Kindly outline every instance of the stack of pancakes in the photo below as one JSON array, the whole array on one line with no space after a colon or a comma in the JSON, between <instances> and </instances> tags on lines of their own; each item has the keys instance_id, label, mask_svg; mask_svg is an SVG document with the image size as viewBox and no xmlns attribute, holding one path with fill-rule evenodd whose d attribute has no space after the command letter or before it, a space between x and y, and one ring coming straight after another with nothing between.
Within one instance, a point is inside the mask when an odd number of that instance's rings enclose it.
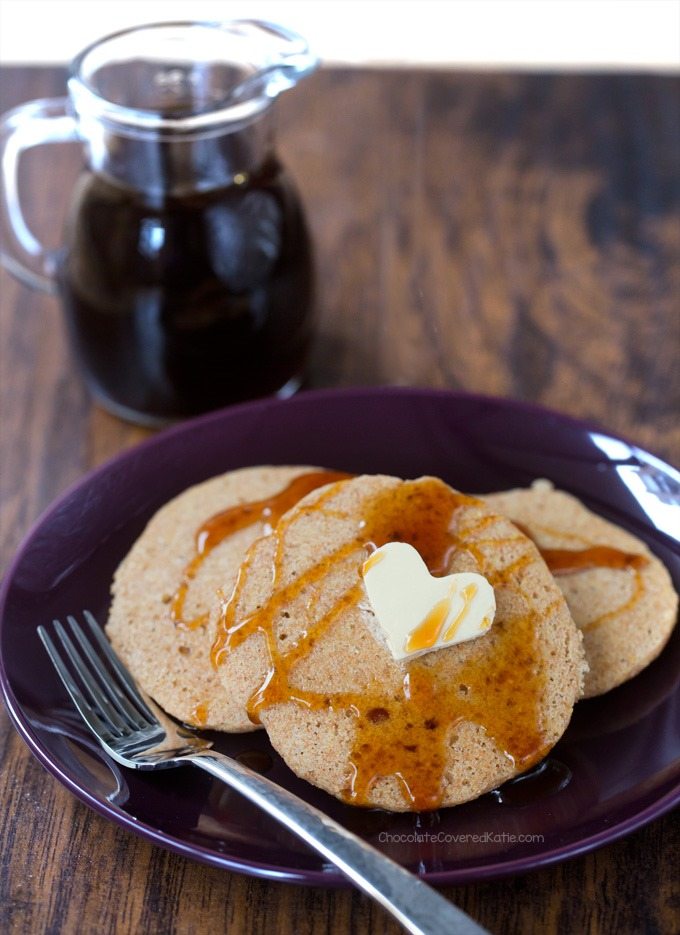
<instances>
[{"instance_id":1,"label":"stack of pancakes","mask_svg":"<svg viewBox=\"0 0 680 935\"><path fill-rule=\"evenodd\" d=\"M348 476L309 467L251 467L211 479L182 493L156 513L115 574L107 635L142 687L169 713L193 726L236 733L265 727L274 747L297 774L349 803L401 811L429 809L471 800L537 763L564 733L578 699L604 693L635 675L662 651L676 620L677 598L666 569L637 538L588 511L579 501L542 481L529 488L475 498L461 494L434 477L408 481L386 476ZM497 609L493 627L479 638L398 663L392 656L366 596L360 569L372 550L390 541L407 541L418 550L434 576L469 570L483 574L494 587Z\"/></svg>"}]
</instances>

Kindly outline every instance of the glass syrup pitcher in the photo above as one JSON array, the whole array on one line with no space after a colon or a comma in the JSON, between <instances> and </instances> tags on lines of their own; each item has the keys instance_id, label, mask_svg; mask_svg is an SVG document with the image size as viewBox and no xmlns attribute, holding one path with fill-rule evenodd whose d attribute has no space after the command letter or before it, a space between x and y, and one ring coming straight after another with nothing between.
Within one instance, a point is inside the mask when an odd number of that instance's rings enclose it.
<instances>
[{"instance_id":1,"label":"glass syrup pitcher","mask_svg":"<svg viewBox=\"0 0 680 935\"><path fill-rule=\"evenodd\" d=\"M299 197L274 152L271 106L277 96L313 70L318 63L301 37L272 23L235 21L226 23L179 22L137 27L103 38L78 55L71 66L67 99L29 102L5 114L1 125L5 248L1 258L9 270L27 285L60 295L73 347L93 396L116 415L144 424L160 425L244 399L275 393L286 396L300 385L311 333L313 278L309 238ZM76 183L60 249L46 250L25 224L18 195L17 172L20 152L35 145L75 140L83 142L87 166Z\"/></svg>"}]
</instances>

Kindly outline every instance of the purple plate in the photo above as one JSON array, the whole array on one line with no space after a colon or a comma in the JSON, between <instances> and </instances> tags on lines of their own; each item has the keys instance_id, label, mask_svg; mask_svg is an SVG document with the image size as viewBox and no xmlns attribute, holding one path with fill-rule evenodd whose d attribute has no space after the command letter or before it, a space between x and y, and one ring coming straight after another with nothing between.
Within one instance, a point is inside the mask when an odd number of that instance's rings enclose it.
<instances>
[{"instance_id":1,"label":"purple plate","mask_svg":"<svg viewBox=\"0 0 680 935\"><path fill-rule=\"evenodd\" d=\"M0 677L11 718L35 755L68 789L101 814L167 848L200 861L262 877L319 885L343 885L339 872L239 796L197 769L148 774L123 770L108 759L88 736L50 665L35 631L39 624L88 607L104 622L113 572L156 509L186 487L221 472L248 465L306 463L355 472L383 472L406 477L433 474L466 491L485 492L524 484L543 476L583 499L592 509L642 537L667 566L680 588L680 546L670 533L680 528L680 473L632 444L590 425L523 403L435 391L404 389L363 389L307 393L286 401L262 401L215 413L168 431L123 454L81 480L53 505L27 537L8 573L1 596ZM458 883L501 876L560 861L610 842L667 811L680 801L680 628L659 658L635 679L603 697L579 703L568 730L539 773L465 805L419 815L398 815L346 806L295 777L272 750L263 732L249 735L213 735L217 749L258 762L271 778L292 790L433 883Z\"/></svg>"}]
</instances>

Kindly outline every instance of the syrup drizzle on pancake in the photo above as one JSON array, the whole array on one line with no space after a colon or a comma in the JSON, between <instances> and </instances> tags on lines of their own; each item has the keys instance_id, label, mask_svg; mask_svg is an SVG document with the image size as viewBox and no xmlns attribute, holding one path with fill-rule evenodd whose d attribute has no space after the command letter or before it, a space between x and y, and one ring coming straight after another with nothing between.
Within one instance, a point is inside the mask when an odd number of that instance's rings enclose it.
<instances>
[{"instance_id":1,"label":"syrup drizzle on pancake","mask_svg":"<svg viewBox=\"0 0 680 935\"><path fill-rule=\"evenodd\" d=\"M247 711L255 723L269 706L290 701L313 710L328 709L354 717L356 728L344 798L354 804L371 805L371 789L381 777L396 776L407 802L415 810L434 809L442 802L448 749L457 727L464 721L481 726L500 752L524 770L540 760L547 748L540 713L545 681L536 631L538 615L525 595L522 614L499 619L471 652L464 653L454 676L443 678L437 664L419 659L406 662L398 691L375 683L360 692L323 693L305 690L295 684L295 666L342 614L355 608L364 595L360 572L369 548L393 541L407 542L417 548L432 574L448 574L454 553L466 550L495 588L518 592L517 572L536 560L534 549L519 535L511 541L528 547L510 563L498 567L498 540L474 540L474 535L489 522L488 515L476 516L470 528L463 530L461 521L478 513L479 501L455 492L438 479L405 482L373 497L367 505L355 538L283 584L282 565L287 530L303 513L324 512L341 487L336 484L291 516L283 519L273 532L276 542L270 599L256 612L244 618L236 617L250 570L250 555L244 563L231 599L223 605L211 658L216 666L254 632L265 635L270 667L262 683L250 700ZM319 585L342 562L357 570L353 585L290 646L281 644L275 635L280 612L314 585Z\"/></svg>"},{"instance_id":2,"label":"syrup drizzle on pancake","mask_svg":"<svg viewBox=\"0 0 680 935\"><path fill-rule=\"evenodd\" d=\"M648 565L648 559L643 555L624 552L615 548L607 546L594 546L580 550L556 549L540 549L541 553L549 568L554 575L565 575L592 568L608 568L620 570L631 568L637 570L644 568Z\"/></svg>"},{"instance_id":3,"label":"syrup drizzle on pancake","mask_svg":"<svg viewBox=\"0 0 680 935\"><path fill-rule=\"evenodd\" d=\"M198 702L191 711L190 723L195 726L202 727L206 725L208 717L208 702Z\"/></svg>"},{"instance_id":4,"label":"syrup drizzle on pancake","mask_svg":"<svg viewBox=\"0 0 680 935\"><path fill-rule=\"evenodd\" d=\"M201 525L195 535L195 548L194 555L184 570L182 581L172 597L170 604L171 619L177 625L190 629L194 629L207 623L209 614L201 614L188 621L184 619L185 604L190 584L210 552L229 536L242 529L257 523L265 524L265 532L269 532L284 514L308 493L321 486L349 478L349 474L333 471L312 471L294 478L283 490L272 496L258 501L239 504L216 514Z\"/></svg>"},{"instance_id":5,"label":"syrup drizzle on pancake","mask_svg":"<svg viewBox=\"0 0 680 935\"><path fill-rule=\"evenodd\" d=\"M591 630L633 608L641 598L645 589L641 572L649 563L649 559L643 554L626 552L610 546L593 545L578 549L553 549L545 548L536 543L538 549L551 572L555 576L569 575L597 568L605 568L624 571L629 570L633 571L633 588L630 596L622 605L595 618L581 627L582 631ZM523 524L514 520L514 524L528 537L535 541L531 531ZM565 535L558 531L544 529L555 536Z\"/></svg>"},{"instance_id":6,"label":"syrup drizzle on pancake","mask_svg":"<svg viewBox=\"0 0 680 935\"><path fill-rule=\"evenodd\" d=\"M583 632L590 631L630 610L638 603L645 591L641 570L648 565L649 561L644 555L627 553L608 546L596 546L580 550L552 549L539 549L551 572L556 576L572 574L594 568L606 568L624 571L630 569L633 573L632 592L622 605L600 615L581 626Z\"/></svg>"}]
</instances>

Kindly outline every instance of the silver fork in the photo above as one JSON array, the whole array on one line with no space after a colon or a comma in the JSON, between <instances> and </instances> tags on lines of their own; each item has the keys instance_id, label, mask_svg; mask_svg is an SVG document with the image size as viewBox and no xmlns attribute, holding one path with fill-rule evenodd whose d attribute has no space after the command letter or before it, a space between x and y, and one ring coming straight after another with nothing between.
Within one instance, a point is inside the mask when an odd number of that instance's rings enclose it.
<instances>
[{"instance_id":1,"label":"silver fork","mask_svg":"<svg viewBox=\"0 0 680 935\"><path fill-rule=\"evenodd\" d=\"M89 639L73 616L66 617L74 640L59 621L53 621L54 632L63 654L45 627L38 627L38 632L55 668L79 713L106 752L119 763L132 769L153 770L192 764L205 770L245 796L331 861L357 886L379 903L399 921L407 931L419 935L483 935L488 933L463 912L418 878L306 802L235 760L211 749L211 743L171 719L140 691L130 674L117 656L91 613L83 611L90 634Z\"/></svg>"}]
</instances>

